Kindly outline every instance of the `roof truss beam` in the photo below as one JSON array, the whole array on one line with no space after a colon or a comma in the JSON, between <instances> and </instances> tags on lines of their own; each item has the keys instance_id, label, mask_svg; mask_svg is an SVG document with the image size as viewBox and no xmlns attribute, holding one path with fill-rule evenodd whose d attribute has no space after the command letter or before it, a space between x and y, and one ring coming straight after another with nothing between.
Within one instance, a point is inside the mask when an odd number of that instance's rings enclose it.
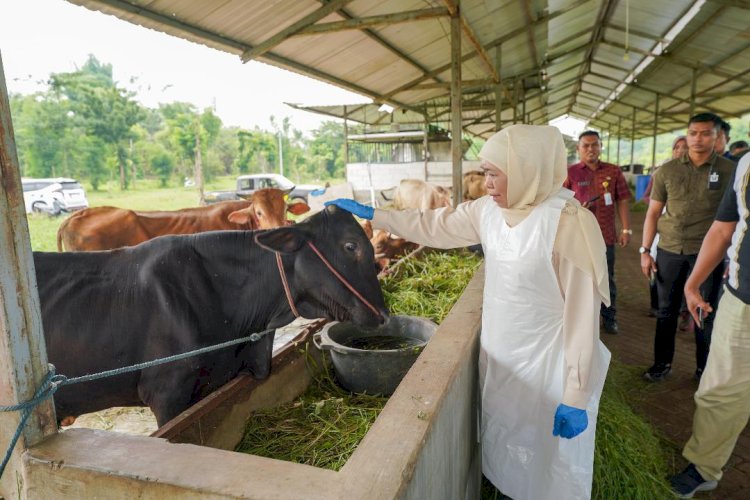
<instances>
[{"instance_id":1,"label":"roof truss beam","mask_svg":"<svg viewBox=\"0 0 750 500\"><path fill-rule=\"evenodd\" d=\"M474 31L464 16L460 13L460 9L455 0L443 0L452 16L458 15L460 18L461 30L474 48L475 52L474 53L479 56L482 61L483 65L487 70L494 82L497 83L500 81L499 68L496 69L491 62L487 53Z\"/></svg>"},{"instance_id":2,"label":"roof truss beam","mask_svg":"<svg viewBox=\"0 0 750 500\"><path fill-rule=\"evenodd\" d=\"M425 20L449 16L449 11L445 8L438 7L433 8L409 11L382 15L348 19L349 20L315 24L308 26L297 33L297 35L315 35L326 34L350 30L362 30L380 26Z\"/></svg>"},{"instance_id":3,"label":"roof truss beam","mask_svg":"<svg viewBox=\"0 0 750 500\"><path fill-rule=\"evenodd\" d=\"M244 52L241 56L242 63L246 63L264 54L299 32L334 12L339 10L353 0L330 0L320 8L272 36L263 42Z\"/></svg>"}]
</instances>

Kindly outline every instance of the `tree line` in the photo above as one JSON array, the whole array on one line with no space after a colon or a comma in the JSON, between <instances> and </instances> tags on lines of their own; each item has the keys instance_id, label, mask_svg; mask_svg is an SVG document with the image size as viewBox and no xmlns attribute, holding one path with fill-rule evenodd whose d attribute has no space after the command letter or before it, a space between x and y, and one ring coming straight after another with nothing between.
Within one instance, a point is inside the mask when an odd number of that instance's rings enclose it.
<instances>
[{"instance_id":1,"label":"tree line","mask_svg":"<svg viewBox=\"0 0 750 500\"><path fill-rule=\"evenodd\" d=\"M137 179L157 179L162 186L181 184L185 178L195 178L197 183L219 176L276 171L282 153L285 174L297 182L303 179L329 179L344 176L345 169L343 125L332 121L323 122L309 139L291 125L288 117L278 120L271 116L272 131L255 128L251 130L225 126L211 108L200 110L190 103L176 102L162 104L156 109L145 107L135 100L135 94L118 85L113 79L112 65L101 62L92 54L82 67L72 72L50 74L47 90L28 95L11 94L10 100L16 143L22 175L26 177L71 177L90 183L94 191L114 179L123 190L129 189Z\"/></svg>"}]
</instances>

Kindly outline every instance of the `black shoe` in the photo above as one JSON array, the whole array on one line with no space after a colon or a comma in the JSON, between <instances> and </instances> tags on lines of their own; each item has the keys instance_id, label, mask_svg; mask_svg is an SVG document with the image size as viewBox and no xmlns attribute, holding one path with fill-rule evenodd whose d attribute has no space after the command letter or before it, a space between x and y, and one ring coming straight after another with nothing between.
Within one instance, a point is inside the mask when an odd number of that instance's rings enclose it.
<instances>
[{"instance_id":1,"label":"black shoe","mask_svg":"<svg viewBox=\"0 0 750 500\"><path fill-rule=\"evenodd\" d=\"M617 321L614 319L605 319L603 324L603 328L606 333L613 334L617 334L619 333L619 329Z\"/></svg>"},{"instance_id":2,"label":"black shoe","mask_svg":"<svg viewBox=\"0 0 750 500\"><path fill-rule=\"evenodd\" d=\"M703 478L692 463L680 473L670 478L671 487L673 492L680 498L692 498L695 493L699 491L709 491L714 489L718 486L718 481L708 481Z\"/></svg>"},{"instance_id":3,"label":"black shoe","mask_svg":"<svg viewBox=\"0 0 750 500\"><path fill-rule=\"evenodd\" d=\"M654 382L660 382L664 380L671 371L671 364L663 363L656 363L643 374L644 378L649 381Z\"/></svg>"},{"instance_id":4,"label":"black shoe","mask_svg":"<svg viewBox=\"0 0 750 500\"><path fill-rule=\"evenodd\" d=\"M694 376L695 380L700 381L701 378L704 371L704 369L702 368L697 368L694 374Z\"/></svg>"}]
</instances>

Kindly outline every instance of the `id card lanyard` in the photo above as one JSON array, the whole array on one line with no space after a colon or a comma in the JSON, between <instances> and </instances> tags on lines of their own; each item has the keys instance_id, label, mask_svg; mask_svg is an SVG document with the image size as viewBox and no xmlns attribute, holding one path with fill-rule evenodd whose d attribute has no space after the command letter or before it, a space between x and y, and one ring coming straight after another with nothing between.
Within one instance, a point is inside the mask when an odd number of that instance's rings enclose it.
<instances>
[{"instance_id":1,"label":"id card lanyard","mask_svg":"<svg viewBox=\"0 0 750 500\"><path fill-rule=\"evenodd\" d=\"M604 198L605 206L609 206L613 204L612 194L608 191L610 177L607 177L607 181L606 179L602 184L603 187L605 192L604 193Z\"/></svg>"}]
</instances>

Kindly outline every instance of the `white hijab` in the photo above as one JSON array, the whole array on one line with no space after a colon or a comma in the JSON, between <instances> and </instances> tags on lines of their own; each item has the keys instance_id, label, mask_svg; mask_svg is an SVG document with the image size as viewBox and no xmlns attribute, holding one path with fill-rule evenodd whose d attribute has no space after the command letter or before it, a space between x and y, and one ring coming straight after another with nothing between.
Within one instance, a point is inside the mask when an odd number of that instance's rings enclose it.
<instances>
[{"instance_id":1,"label":"white hijab","mask_svg":"<svg viewBox=\"0 0 750 500\"><path fill-rule=\"evenodd\" d=\"M506 127L489 138L479 153L479 157L500 169L507 177L507 193L508 207L502 209L504 217L511 227L525 219L532 209L559 192L567 176L567 156L562 135L556 127L519 124ZM566 212L575 213L580 231L574 235L575 240L556 245L556 249L570 249L563 257L569 259L579 268L591 275L596 284L603 301L608 304L610 299L606 259L606 250L599 225L591 213L581 208L579 201L572 199L567 202Z\"/></svg>"}]
</instances>

